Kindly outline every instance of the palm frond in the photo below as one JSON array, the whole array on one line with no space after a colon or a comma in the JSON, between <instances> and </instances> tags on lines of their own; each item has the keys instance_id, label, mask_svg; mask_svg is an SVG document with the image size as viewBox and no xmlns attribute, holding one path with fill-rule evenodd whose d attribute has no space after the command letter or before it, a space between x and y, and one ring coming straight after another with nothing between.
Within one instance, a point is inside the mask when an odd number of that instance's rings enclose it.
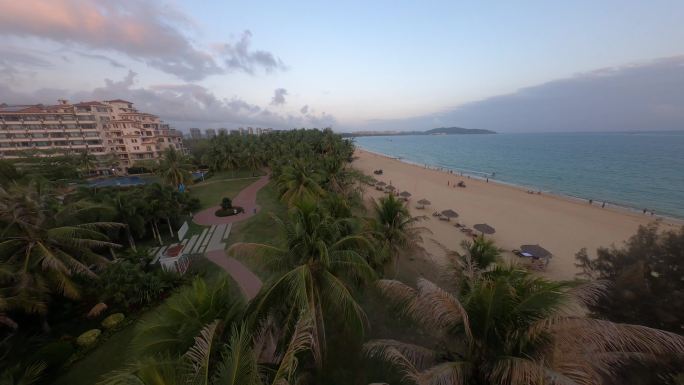
<instances>
[{"instance_id":1,"label":"palm frond","mask_svg":"<svg viewBox=\"0 0 684 385\"><path fill-rule=\"evenodd\" d=\"M199 336L195 336L195 344L183 355L188 363L188 369L190 374L189 382L200 385L208 385L210 375L209 370L209 366L212 349L217 333L217 328L219 324L220 320L215 320L201 329Z\"/></svg>"}]
</instances>

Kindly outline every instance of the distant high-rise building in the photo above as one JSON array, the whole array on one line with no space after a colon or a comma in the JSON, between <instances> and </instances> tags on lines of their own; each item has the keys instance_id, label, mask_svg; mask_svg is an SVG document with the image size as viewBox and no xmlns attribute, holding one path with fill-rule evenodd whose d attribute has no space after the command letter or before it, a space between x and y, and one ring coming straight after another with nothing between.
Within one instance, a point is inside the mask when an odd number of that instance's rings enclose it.
<instances>
[{"instance_id":1,"label":"distant high-rise building","mask_svg":"<svg viewBox=\"0 0 684 385\"><path fill-rule=\"evenodd\" d=\"M240 131L238 130L230 130L230 135L239 135L240 133Z\"/></svg>"},{"instance_id":2,"label":"distant high-rise building","mask_svg":"<svg viewBox=\"0 0 684 385\"><path fill-rule=\"evenodd\" d=\"M214 138L216 135L216 131L213 129L206 129L205 132L205 136L208 138Z\"/></svg>"},{"instance_id":3,"label":"distant high-rise building","mask_svg":"<svg viewBox=\"0 0 684 385\"><path fill-rule=\"evenodd\" d=\"M253 135L254 133L254 131L252 127L248 127L248 133L249 135Z\"/></svg>"},{"instance_id":4,"label":"distant high-rise building","mask_svg":"<svg viewBox=\"0 0 684 385\"><path fill-rule=\"evenodd\" d=\"M244 127L239 127L239 131L240 135L245 135L246 133Z\"/></svg>"},{"instance_id":5,"label":"distant high-rise building","mask_svg":"<svg viewBox=\"0 0 684 385\"><path fill-rule=\"evenodd\" d=\"M262 133L262 129L261 127L257 127L256 129L256 133L257 135L261 135Z\"/></svg>"},{"instance_id":6,"label":"distant high-rise building","mask_svg":"<svg viewBox=\"0 0 684 385\"><path fill-rule=\"evenodd\" d=\"M222 134L227 135L228 133L228 132L227 128L219 128L218 131L219 134Z\"/></svg>"},{"instance_id":7,"label":"distant high-rise building","mask_svg":"<svg viewBox=\"0 0 684 385\"><path fill-rule=\"evenodd\" d=\"M189 129L190 133L190 137L193 139L201 139L202 136L199 128L191 128Z\"/></svg>"}]
</instances>

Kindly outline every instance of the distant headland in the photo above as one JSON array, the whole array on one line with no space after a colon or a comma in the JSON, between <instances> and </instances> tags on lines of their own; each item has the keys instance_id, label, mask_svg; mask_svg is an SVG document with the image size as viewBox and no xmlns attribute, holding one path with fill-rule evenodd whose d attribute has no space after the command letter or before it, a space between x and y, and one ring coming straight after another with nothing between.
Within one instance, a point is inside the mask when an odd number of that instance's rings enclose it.
<instances>
[{"instance_id":1,"label":"distant headland","mask_svg":"<svg viewBox=\"0 0 684 385\"><path fill-rule=\"evenodd\" d=\"M340 134L344 137L376 136L388 136L411 135L457 135L480 134L496 134L496 132L483 129L470 129L458 127L443 127L422 131L362 131Z\"/></svg>"}]
</instances>

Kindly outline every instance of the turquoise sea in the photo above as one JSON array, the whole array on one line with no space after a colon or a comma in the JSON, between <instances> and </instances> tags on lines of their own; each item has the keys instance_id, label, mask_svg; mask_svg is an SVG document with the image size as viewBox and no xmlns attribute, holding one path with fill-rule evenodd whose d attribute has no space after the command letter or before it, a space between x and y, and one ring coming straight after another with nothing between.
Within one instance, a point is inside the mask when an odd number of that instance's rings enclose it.
<instances>
[{"instance_id":1,"label":"turquoise sea","mask_svg":"<svg viewBox=\"0 0 684 385\"><path fill-rule=\"evenodd\" d=\"M616 205L641 210L646 208L660 215L684 218L684 131L678 132L633 133L559 133L417 136L383 136L354 138L358 147L422 165L426 164L528 188Z\"/></svg>"}]
</instances>

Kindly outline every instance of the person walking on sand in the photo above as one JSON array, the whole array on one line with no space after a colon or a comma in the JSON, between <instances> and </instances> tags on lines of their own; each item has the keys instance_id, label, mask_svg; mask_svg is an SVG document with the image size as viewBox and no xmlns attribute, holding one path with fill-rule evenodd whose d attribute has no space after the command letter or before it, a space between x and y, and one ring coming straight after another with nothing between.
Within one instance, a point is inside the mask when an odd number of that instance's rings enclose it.
<instances>
[{"instance_id":1,"label":"person walking on sand","mask_svg":"<svg viewBox=\"0 0 684 385\"><path fill-rule=\"evenodd\" d=\"M603 208L605 208L605 202L603 202L601 206Z\"/></svg>"}]
</instances>

